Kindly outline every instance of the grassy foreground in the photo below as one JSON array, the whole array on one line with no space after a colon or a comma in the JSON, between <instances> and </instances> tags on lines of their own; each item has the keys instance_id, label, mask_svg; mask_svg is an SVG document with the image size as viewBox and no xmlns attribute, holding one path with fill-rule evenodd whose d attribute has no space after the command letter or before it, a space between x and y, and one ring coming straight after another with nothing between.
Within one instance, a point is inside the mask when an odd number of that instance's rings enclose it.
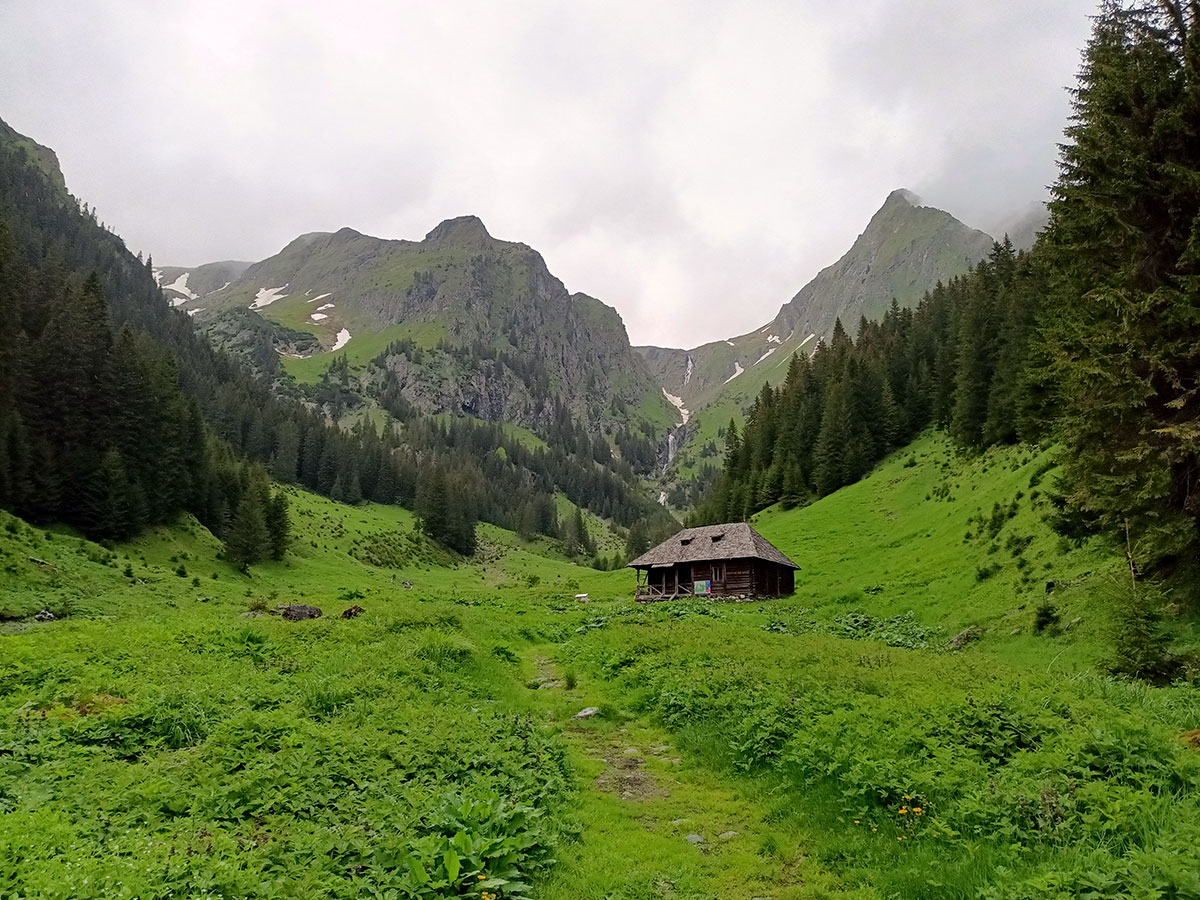
<instances>
[{"instance_id":1,"label":"grassy foreground","mask_svg":"<svg viewBox=\"0 0 1200 900\"><path fill-rule=\"evenodd\" d=\"M761 604L631 604L629 575L575 568L550 547L486 527L478 557L460 561L413 534L411 515L397 508L339 506L300 492L291 496L298 536L289 559L242 576L219 560L212 536L188 522L111 550L5 518L0 527L0 653L0 898L335 897L741 898L892 897L1200 897L1200 690L1189 684L1147 689L1098 674L1106 649L1105 585L1117 563L1101 546L1064 547L1042 522L1047 460L1023 449L958 460L938 438L926 438L889 460L869 479L802 510L764 512L756 525L803 566L795 597ZM291 623L262 611L283 602L319 605L325 618ZM1035 608L1049 600L1060 624L1036 631ZM27 617L44 607L61 618L40 624ZM359 618L337 618L352 604L366 608Z\"/></svg>"}]
</instances>

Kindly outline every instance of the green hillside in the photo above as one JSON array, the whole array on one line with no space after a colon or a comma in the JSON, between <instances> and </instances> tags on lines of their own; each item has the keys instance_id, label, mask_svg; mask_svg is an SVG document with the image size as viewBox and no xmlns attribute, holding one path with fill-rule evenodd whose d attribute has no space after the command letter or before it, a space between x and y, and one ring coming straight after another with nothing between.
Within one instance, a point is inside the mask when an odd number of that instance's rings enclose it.
<instances>
[{"instance_id":1,"label":"green hillside","mask_svg":"<svg viewBox=\"0 0 1200 900\"><path fill-rule=\"evenodd\" d=\"M690 603L632 604L630 572L601 573L569 564L552 544L481 525L479 553L465 561L417 536L407 510L373 505L350 507L290 490L296 536L286 560L253 567L249 579L219 559L219 544L191 519L110 549L7 517L0 524L6 623L0 627L0 712L6 751L0 758L0 876L33 897L136 897L202 884L212 897L459 897L495 890L499 897L995 897L1126 896L1123 885L1164 884L1162 896L1194 897L1200 757L1185 741L1200 724L1200 691L1188 684L1151 690L1099 675L1108 648L1105 585L1121 563L1101 545L1066 546L1043 523L1049 457L1019 448L960 458L940 436L927 436L887 460L871 477L803 509L764 511L754 524L801 565L795 597L750 604ZM281 603L316 604L325 618L291 623L265 612ZM1059 622L1038 632L1035 607L1049 599ZM950 639L974 625L973 639L951 651ZM27 617L43 607L60 617L44 624ZM352 604L367 610L359 619L336 618Z\"/></svg>"}]
</instances>

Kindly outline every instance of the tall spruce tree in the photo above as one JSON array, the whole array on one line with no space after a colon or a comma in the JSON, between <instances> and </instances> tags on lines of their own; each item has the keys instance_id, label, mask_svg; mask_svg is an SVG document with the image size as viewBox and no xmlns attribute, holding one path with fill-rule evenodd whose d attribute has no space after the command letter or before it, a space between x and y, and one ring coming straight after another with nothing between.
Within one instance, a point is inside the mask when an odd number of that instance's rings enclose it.
<instances>
[{"instance_id":1,"label":"tall spruce tree","mask_svg":"<svg viewBox=\"0 0 1200 900\"><path fill-rule=\"evenodd\" d=\"M1163 0L1131 6L1107 2L1097 17L1074 98L1074 115L1062 153L1045 239L1052 289L1043 328L1048 381L1058 386L1057 435L1064 448L1064 495L1072 510L1117 536L1129 530L1146 566L1170 560L1194 561L1200 551L1200 94L1200 26L1195 3Z\"/></svg>"}]
</instances>

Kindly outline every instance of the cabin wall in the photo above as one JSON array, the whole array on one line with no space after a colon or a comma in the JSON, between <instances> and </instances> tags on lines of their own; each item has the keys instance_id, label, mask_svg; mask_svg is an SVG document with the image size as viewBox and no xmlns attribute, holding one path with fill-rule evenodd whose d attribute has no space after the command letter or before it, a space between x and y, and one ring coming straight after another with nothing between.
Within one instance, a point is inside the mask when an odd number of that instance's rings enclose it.
<instances>
[{"instance_id":1,"label":"cabin wall","mask_svg":"<svg viewBox=\"0 0 1200 900\"><path fill-rule=\"evenodd\" d=\"M711 597L774 597L794 593L794 570L763 560L741 559L708 561L680 564L670 568L650 569L647 574L649 588L661 599L677 596L692 596L697 581L712 581Z\"/></svg>"}]
</instances>

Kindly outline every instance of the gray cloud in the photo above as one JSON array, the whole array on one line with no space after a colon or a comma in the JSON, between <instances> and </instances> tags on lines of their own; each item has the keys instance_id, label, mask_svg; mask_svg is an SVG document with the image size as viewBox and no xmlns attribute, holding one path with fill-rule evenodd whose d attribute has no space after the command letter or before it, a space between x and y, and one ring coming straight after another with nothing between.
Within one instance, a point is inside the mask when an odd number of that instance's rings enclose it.
<instances>
[{"instance_id":1,"label":"gray cloud","mask_svg":"<svg viewBox=\"0 0 1200 900\"><path fill-rule=\"evenodd\" d=\"M688 346L757 328L814 273L845 250L890 190L904 185L974 225L987 228L1041 196L1054 175L1056 151L1094 0L1015 0L997 5L944 0L865 0L853 8L828 2L546 2L341 3L211 0L76 3L44 0L8 6L0 39L0 117L59 152L70 187L130 242L162 263L193 264L220 258L262 259L302 232L350 226L379 236L418 238L444 217L480 214L494 235L534 245L569 288L598 296L619 309L635 342Z\"/></svg>"}]
</instances>

